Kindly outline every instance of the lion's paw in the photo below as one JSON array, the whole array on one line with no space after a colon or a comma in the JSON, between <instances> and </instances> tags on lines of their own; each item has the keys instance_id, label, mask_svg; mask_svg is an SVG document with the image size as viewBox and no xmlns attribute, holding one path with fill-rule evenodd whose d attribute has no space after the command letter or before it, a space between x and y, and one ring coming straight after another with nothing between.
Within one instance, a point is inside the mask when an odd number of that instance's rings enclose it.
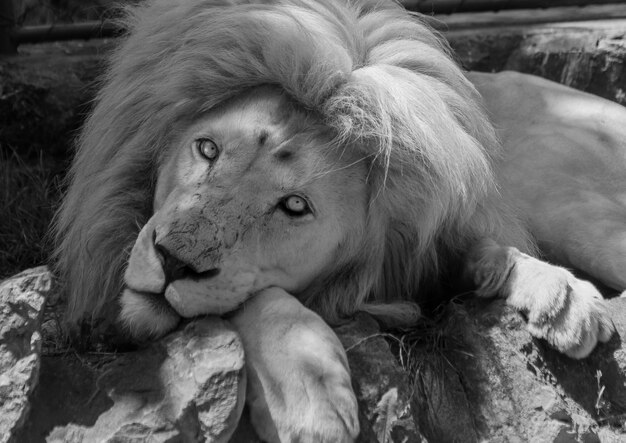
<instances>
[{"instance_id":1,"label":"lion's paw","mask_svg":"<svg viewBox=\"0 0 626 443\"><path fill-rule=\"evenodd\" d=\"M275 391L270 396L266 391L263 398L248 398L252 422L257 432L264 441L270 442L331 443L354 442L359 432L357 401L350 385L343 380L332 380L322 376L314 378L309 374L293 374L291 383L280 385L280 392Z\"/></svg>"},{"instance_id":2,"label":"lion's paw","mask_svg":"<svg viewBox=\"0 0 626 443\"><path fill-rule=\"evenodd\" d=\"M230 319L239 332L244 345L248 378L247 401L250 408L252 423L260 437L266 442L332 443L353 442L359 434L358 405L352 386L346 353L335 333L317 314L303 306L295 297L278 288L269 288L253 296Z\"/></svg>"},{"instance_id":3,"label":"lion's paw","mask_svg":"<svg viewBox=\"0 0 626 443\"><path fill-rule=\"evenodd\" d=\"M598 342L607 342L615 330L605 302L600 293L591 283L578 279L568 270L527 255L512 247L504 247L489 239L484 239L476 244L468 253L465 265L465 278L476 285L476 294L480 296L490 296L499 295L506 298L508 304L526 314L528 318L528 329L533 336L547 340L549 344L561 352L573 358L583 358L590 354Z\"/></svg>"},{"instance_id":4,"label":"lion's paw","mask_svg":"<svg viewBox=\"0 0 626 443\"><path fill-rule=\"evenodd\" d=\"M512 286L513 293L509 296L509 302L526 313L528 317L528 330L533 336L545 339L552 347L573 358L580 359L589 355L598 342L607 342L615 331L605 300L591 283L576 278L569 271L537 260L534 276L528 276L528 280L524 282L518 280Z\"/></svg>"}]
</instances>

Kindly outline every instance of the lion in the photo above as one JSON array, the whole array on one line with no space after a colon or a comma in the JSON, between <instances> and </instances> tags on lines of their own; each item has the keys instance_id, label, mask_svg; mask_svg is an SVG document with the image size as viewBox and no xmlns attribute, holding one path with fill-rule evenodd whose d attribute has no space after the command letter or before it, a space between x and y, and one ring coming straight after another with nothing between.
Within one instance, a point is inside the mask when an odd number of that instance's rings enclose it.
<instances>
[{"instance_id":1,"label":"lion","mask_svg":"<svg viewBox=\"0 0 626 443\"><path fill-rule=\"evenodd\" d=\"M69 188L56 218L56 268L68 294L68 322L73 325L84 319L115 318L128 334L140 340L155 339L176 328L181 319L210 314L226 316L238 329L244 345L248 378L247 399L256 431L266 441L352 442L359 433L358 412L345 352L331 328L361 310L392 326L415 324L421 303L434 300L459 281L484 297L502 297L526 315L529 332L572 358L583 358L615 331L597 287L555 263L581 269L615 290L626 290L626 129L626 111L617 104L523 74L464 73L454 61L447 45L419 16L411 15L393 1L279 0L150 0L129 11L127 36L113 55L94 108L83 129L69 177Z\"/></svg>"}]
</instances>

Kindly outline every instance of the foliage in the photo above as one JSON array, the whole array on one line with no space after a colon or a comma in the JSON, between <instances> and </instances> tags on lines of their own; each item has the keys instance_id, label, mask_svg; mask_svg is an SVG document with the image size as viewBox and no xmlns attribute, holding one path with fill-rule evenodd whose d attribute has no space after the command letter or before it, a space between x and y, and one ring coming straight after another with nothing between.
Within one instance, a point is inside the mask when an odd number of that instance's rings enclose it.
<instances>
[{"instance_id":1,"label":"foliage","mask_svg":"<svg viewBox=\"0 0 626 443\"><path fill-rule=\"evenodd\" d=\"M3 215L0 219L0 279L13 275L27 268L46 263L50 249L50 243L46 235L49 224L60 197L60 180L62 163L55 160L47 160L41 155L37 160L26 163L14 152L13 154L0 154L0 211Z\"/></svg>"}]
</instances>

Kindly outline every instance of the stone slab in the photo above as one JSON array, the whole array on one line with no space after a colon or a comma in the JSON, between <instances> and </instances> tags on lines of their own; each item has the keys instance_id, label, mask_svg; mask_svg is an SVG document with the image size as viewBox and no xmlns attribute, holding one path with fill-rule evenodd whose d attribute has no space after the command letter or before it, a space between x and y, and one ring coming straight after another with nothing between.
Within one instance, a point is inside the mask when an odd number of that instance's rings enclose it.
<instances>
[{"instance_id":1,"label":"stone slab","mask_svg":"<svg viewBox=\"0 0 626 443\"><path fill-rule=\"evenodd\" d=\"M40 325L46 298L52 287L52 277L45 266L25 271L0 283L0 443L17 441L16 434L25 423L30 407L29 397L37 384L40 365L41 338Z\"/></svg>"}]
</instances>

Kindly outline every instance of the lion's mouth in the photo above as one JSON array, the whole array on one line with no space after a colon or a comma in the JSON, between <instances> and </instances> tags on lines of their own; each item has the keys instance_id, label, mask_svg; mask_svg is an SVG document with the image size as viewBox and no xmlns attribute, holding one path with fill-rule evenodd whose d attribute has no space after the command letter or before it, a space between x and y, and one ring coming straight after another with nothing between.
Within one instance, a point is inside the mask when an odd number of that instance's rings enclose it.
<instances>
[{"instance_id":1,"label":"lion's mouth","mask_svg":"<svg viewBox=\"0 0 626 443\"><path fill-rule=\"evenodd\" d=\"M178 280L183 280L181 279L190 280L196 282L204 280L210 279L219 275L221 271L220 267L201 272L197 272L187 266L185 266L171 271L166 269L165 271L166 277L166 282L165 286Z\"/></svg>"}]
</instances>

